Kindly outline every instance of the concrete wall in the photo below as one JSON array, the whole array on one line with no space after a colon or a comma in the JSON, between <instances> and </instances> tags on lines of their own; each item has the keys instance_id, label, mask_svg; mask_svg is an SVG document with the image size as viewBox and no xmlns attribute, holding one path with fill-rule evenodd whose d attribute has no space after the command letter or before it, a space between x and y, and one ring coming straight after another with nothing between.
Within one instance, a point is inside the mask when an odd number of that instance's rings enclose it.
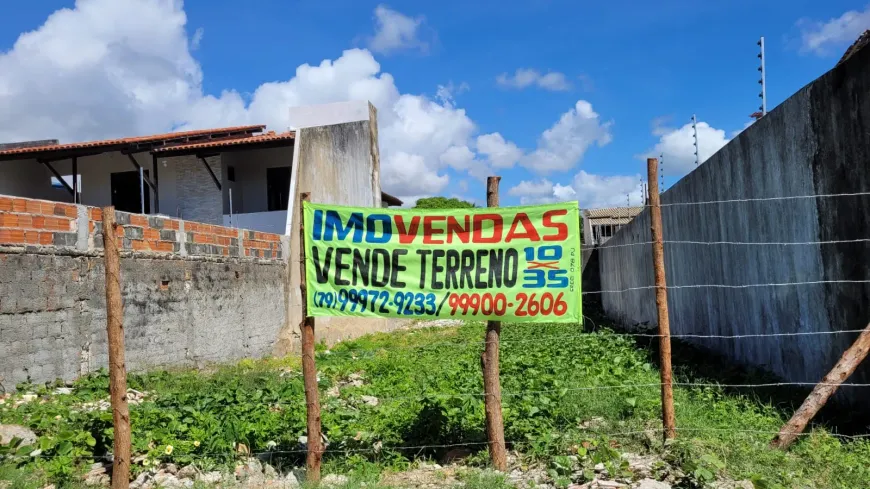
<instances>
[{"instance_id":1,"label":"concrete wall","mask_svg":"<svg viewBox=\"0 0 870 489\"><path fill-rule=\"evenodd\" d=\"M285 320L283 265L234 260L224 262L130 257L121 259L122 292L124 301L126 364L130 370L175 366L199 366L207 363L259 357L271 354L277 332ZM21 381L43 382L59 378L70 380L107 365L104 270L102 257L22 253L0 253L0 381L8 391Z\"/></svg>"},{"instance_id":2,"label":"concrete wall","mask_svg":"<svg viewBox=\"0 0 870 489\"><path fill-rule=\"evenodd\" d=\"M300 232L299 192L310 192L310 200L314 202L373 207L380 207L379 161L377 143L377 120L374 107L369 104L368 119L360 121L299 129L296 135L298 173L294 170L296 198L291 203L290 243L292 259L290 269L290 323L287 329L282 331L278 346L279 352L299 349L298 326L301 321L301 295L299 289L300 266L299 262ZM317 319L316 333L319 341L330 343L357 335L361 332L388 331L407 323L401 320L333 317Z\"/></svg>"},{"instance_id":3,"label":"concrete wall","mask_svg":"<svg viewBox=\"0 0 870 489\"><path fill-rule=\"evenodd\" d=\"M134 371L157 366L197 365L272 354L279 331L287 324L287 285L288 239L284 236L158 217L116 212L122 257L121 268L127 366ZM39 382L62 378L68 380L107 365L102 213L97 208L76 205L0 196L0 383L8 390L24 380Z\"/></svg>"},{"instance_id":4,"label":"concrete wall","mask_svg":"<svg viewBox=\"0 0 870 489\"><path fill-rule=\"evenodd\" d=\"M722 200L870 192L870 49L865 49L787 99L662 195L664 240L767 242L810 242L870 238L870 196L781 200L680 206L671 204ZM870 283L832 283L732 289L722 288L670 289L669 300L671 329L674 334L713 334L726 335L847 330L862 329L870 319ZM816 245L770 246L665 244L666 273L669 286L705 284L739 285L817 281L870 280L870 242ZM740 363L761 366L792 382L815 382L821 379L855 338L855 333L767 338L707 340L698 342ZM598 250L603 291L653 285L650 245L614 247L651 240L649 214L645 211ZM601 294L605 312L626 324L656 326L653 290L648 290ZM843 389L842 394L854 402L870 400L870 389ZM849 381L870 383L870 364L865 363Z\"/></svg>"}]
</instances>

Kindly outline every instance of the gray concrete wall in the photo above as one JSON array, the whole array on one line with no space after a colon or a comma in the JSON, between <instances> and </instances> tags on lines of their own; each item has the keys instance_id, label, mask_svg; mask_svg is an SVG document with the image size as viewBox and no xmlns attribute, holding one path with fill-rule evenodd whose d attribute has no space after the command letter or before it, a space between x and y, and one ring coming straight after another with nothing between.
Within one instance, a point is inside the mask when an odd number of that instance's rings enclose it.
<instances>
[{"instance_id":1,"label":"gray concrete wall","mask_svg":"<svg viewBox=\"0 0 870 489\"><path fill-rule=\"evenodd\" d=\"M870 49L866 49L805 87L745 131L662 195L664 240L767 242L810 242L870 238L870 197L840 197L690 205L673 204L722 200L870 192ZM789 333L862 329L870 320L870 286L866 284L834 284L739 288L689 288L668 290L672 334L732 335L766 333ZM665 244L666 275L669 286L716 284L737 285L870 279L870 243L774 246ZM791 382L818 382L858 335L838 334L744 339L697 340L739 363L761 366ZM645 211L599 250L602 290L652 286L653 280L650 245L616 246L650 241L649 211ZM605 312L629 326L656 327L654 291L648 290L601 294ZM841 392L851 401L870 400L869 389L846 389ZM864 364L850 381L870 383L870 365Z\"/></svg>"},{"instance_id":2,"label":"gray concrete wall","mask_svg":"<svg viewBox=\"0 0 870 489\"><path fill-rule=\"evenodd\" d=\"M287 322L287 270L289 241L285 236L116 211L118 244L122 259L121 280L128 368L136 370L166 366L200 365L207 362L224 362L272 354L279 332ZM106 365L106 327L102 213L98 208L0 196L0 384L8 390L23 381L43 382L60 378L68 380Z\"/></svg>"},{"instance_id":3,"label":"gray concrete wall","mask_svg":"<svg viewBox=\"0 0 870 489\"><path fill-rule=\"evenodd\" d=\"M284 282L285 268L284 263L227 262L137 258L127 257L120 262L124 311L126 362L130 370L172 366L197 366L212 362L223 362L271 354L278 331L285 321ZM21 381L43 382L58 378L69 380L107 365L105 295L103 258L93 256L19 254L0 254L0 382L8 391Z\"/></svg>"},{"instance_id":4,"label":"gray concrete wall","mask_svg":"<svg viewBox=\"0 0 870 489\"><path fill-rule=\"evenodd\" d=\"M369 104L369 120L298 129L296 137L298 165L295 200L292 204L292 230L290 234L291 258L290 275L291 293L288 299L290 305L289 322L279 338L278 353L299 350L298 329L301 320L301 295L299 287L300 269L299 260L300 238L299 231L300 215L298 201L300 192L310 192L312 202L371 207L380 207L380 188L376 114L374 108ZM401 320L333 317L329 318L317 318L316 332L318 340L329 343L371 332L392 330L408 323Z\"/></svg>"}]
</instances>

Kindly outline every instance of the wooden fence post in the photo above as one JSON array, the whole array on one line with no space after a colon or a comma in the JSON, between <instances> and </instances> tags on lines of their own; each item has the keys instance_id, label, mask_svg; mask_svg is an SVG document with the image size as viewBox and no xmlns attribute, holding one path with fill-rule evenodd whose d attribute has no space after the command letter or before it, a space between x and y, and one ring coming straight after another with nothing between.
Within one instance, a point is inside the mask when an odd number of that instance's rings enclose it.
<instances>
[{"instance_id":1,"label":"wooden fence post","mask_svg":"<svg viewBox=\"0 0 870 489\"><path fill-rule=\"evenodd\" d=\"M662 417L665 439L671 439L676 436L675 417L673 397L670 332L663 246L661 205L658 181L658 159L648 157L647 162L649 193L649 199L655 284L655 293L657 308L660 355Z\"/></svg>"},{"instance_id":2,"label":"wooden fence post","mask_svg":"<svg viewBox=\"0 0 870 489\"><path fill-rule=\"evenodd\" d=\"M319 482L321 473L321 462L323 451L321 433L321 416L315 359L315 318L308 316L307 303L305 230L304 225L304 203L309 201L310 193L300 193L299 211L300 215L300 285L302 301L302 321L300 325L302 345L302 365L307 413L307 435L306 480L312 482Z\"/></svg>"},{"instance_id":3,"label":"wooden fence post","mask_svg":"<svg viewBox=\"0 0 870 489\"><path fill-rule=\"evenodd\" d=\"M861 362L866 358L870 349L870 323L864 330L832 369L812 391L800 407L783 427L770 444L772 448L787 449L805 429L807 425L839 387L856 369Z\"/></svg>"},{"instance_id":4,"label":"wooden fence post","mask_svg":"<svg viewBox=\"0 0 870 489\"><path fill-rule=\"evenodd\" d=\"M129 409L126 395L127 391L123 319L123 309L120 284L120 257L118 248L114 206L102 207L107 323L108 349L109 363L110 399L113 418L113 432L114 430L112 485L112 489L127 489L129 485L131 456L131 433Z\"/></svg>"},{"instance_id":5,"label":"wooden fence post","mask_svg":"<svg viewBox=\"0 0 870 489\"><path fill-rule=\"evenodd\" d=\"M504 434L499 373L499 341L501 322L489 320L487 324L485 340L485 348L481 358L483 373L485 400L486 428L491 459L496 470L507 471L507 461ZM487 207L499 207L499 188L500 176L489 176L487 180Z\"/></svg>"}]
</instances>

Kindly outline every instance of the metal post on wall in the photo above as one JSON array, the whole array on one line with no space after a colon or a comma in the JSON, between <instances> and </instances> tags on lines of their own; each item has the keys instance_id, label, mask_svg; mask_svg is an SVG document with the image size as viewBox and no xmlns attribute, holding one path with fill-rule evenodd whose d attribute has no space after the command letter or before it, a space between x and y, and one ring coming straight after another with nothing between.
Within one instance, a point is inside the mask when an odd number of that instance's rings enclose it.
<instances>
[{"instance_id":1,"label":"metal post on wall","mask_svg":"<svg viewBox=\"0 0 870 489\"><path fill-rule=\"evenodd\" d=\"M229 223L230 227L233 227L233 205L232 192L232 188L228 188L229 204Z\"/></svg>"},{"instance_id":2,"label":"metal post on wall","mask_svg":"<svg viewBox=\"0 0 870 489\"><path fill-rule=\"evenodd\" d=\"M660 171L659 170L660 176L660 182L659 193L663 192L665 186L664 182L663 165L663 152L660 156L660 167L659 165Z\"/></svg>"},{"instance_id":3,"label":"metal post on wall","mask_svg":"<svg viewBox=\"0 0 870 489\"><path fill-rule=\"evenodd\" d=\"M760 65L758 69L760 73L760 79L758 83L761 85L761 91L759 95L761 99L761 104L760 108L762 116L766 115L767 111L766 106L766 83L765 62L764 39L762 35L757 43L760 49L758 56L760 60Z\"/></svg>"},{"instance_id":4,"label":"metal post on wall","mask_svg":"<svg viewBox=\"0 0 870 489\"><path fill-rule=\"evenodd\" d=\"M145 215L145 199L144 184L145 186L144 179L144 170L140 165L139 169L140 183L140 205L141 213Z\"/></svg>"},{"instance_id":5,"label":"metal post on wall","mask_svg":"<svg viewBox=\"0 0 870 489\"><path fill-rule=\"evenodd\" d=\"M697 167L699 164L699 148L698 144L697 121L696 116L697 115L693 114L692 119L692 123L694 142L694 149L695 163Z\"/></svg>"},{"instance_id":6,"label":"metal post on wall","mask_svg":"<svg viewBox=\"0 0 870 489\"><path fill-rule=\"evenodd\" d=\"M76 204L80 203L79 194L80 191L78 183L78 166L77 157L73 156L71 160L72 166L72 182L74 202Z\"/></svg>"},{"instance_id":7,"label":"metal post on wall","mask_svg":"<svg viewBox=\"0 0 870 489\"><path fill-rule=\"evenodd\" d=\"M153 188L153 200L154 204L153 208L154 214L160 214L159 199L159 173L158 168L159 164L158 160L157 155L152 155L152 175L154 187Z\"/></svg>"}]
</instances>

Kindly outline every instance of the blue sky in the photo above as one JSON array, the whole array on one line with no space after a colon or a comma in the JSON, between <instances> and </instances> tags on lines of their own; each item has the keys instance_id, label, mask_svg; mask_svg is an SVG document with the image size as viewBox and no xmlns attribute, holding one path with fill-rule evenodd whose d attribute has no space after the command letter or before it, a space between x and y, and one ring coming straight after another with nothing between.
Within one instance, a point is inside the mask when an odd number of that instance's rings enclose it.
<instances>
[{"instance_id":1,"label":"blue sky","mask_svg":"<svg viewBox=\"0 0 870 489\"><path fill-rule=\"evenodd\" d=\"M248 7L224 0L100 0L56 1L41 0L8 5L0 22L0 104L12 108L0 116L0 140L56 138L66 141L144 134L180 128L262 123L280 132L287 106L369 98L379 107L385 190L409 200L428 194L452 195L482 202L486 174L502 175L502 202L512 204L578 199L583 206L619 205L640 199L639 179L645 172L644 155L663 153L668 185L694 167L688 119L697 113L702 158L710 155L745 126L758 104L757 39L766 36L768 110L832 67L853 38L870 26L870 6L862 2L804 0L704 2L666 0L659 2L493 1L389 2L339 1L301 2L262 0Z\"/></svg>"}]
</instances>

